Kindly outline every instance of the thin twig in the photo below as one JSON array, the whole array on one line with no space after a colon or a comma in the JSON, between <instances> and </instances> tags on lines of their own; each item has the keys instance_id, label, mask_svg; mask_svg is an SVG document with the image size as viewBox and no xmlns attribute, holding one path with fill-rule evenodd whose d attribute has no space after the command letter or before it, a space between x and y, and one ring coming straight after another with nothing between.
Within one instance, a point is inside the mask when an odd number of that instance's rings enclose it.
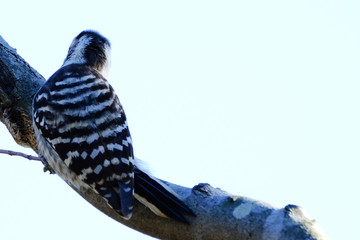
<instances>
[{"instance_id":1,"label":"thin twig","mask_svg":"<svg viewBox=\"0 0 360 240\"><path fill-rule=\"evenodd\" d=\"M8 150L0 149L0 154L6 154L12 156L17 156L25 158L29 160L42 161L40 157L30 155L19 152Z\"/></svg>"}]
</instances>

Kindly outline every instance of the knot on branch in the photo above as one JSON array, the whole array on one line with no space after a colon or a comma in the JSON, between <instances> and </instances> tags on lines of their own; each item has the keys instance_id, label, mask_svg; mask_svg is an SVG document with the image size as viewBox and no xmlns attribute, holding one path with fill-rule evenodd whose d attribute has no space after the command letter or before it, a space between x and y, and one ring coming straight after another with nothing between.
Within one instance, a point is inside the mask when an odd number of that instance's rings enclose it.
<instances>
[{"instance_id":1,"label":"knot on branch","mask_svg":"<svg viewBox=\"0 0 360 240\"><path fill-rule=\"evenodd\" d=\"M202 194L210 196L212 192L213 187L209 184L207 183L199 183L198 185L194 186L192 190L194 194Z\"/></svg>"}]
</instances>

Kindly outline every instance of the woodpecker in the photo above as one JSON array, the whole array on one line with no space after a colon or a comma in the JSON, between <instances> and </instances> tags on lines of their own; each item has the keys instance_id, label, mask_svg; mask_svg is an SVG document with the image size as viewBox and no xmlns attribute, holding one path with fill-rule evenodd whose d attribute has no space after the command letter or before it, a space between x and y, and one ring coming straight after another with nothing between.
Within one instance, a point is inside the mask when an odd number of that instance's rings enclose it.
<instances>
[{"instance_id":1,"label":"woodpecker","mask_svg":"<svg viewBox=\"0 0 360 240\"><path fill-rule=\"evenodd\" d=\"M184 214L195 216L191 209L164 183L144 171L139 165L134 157L132 141L124 110L114 90L106 79L108 70L110 66L110 42L96 31L86 30L75 37L70 46L67 55L61 68L53 74L34 96L33 105L33 125L38 145L38 153L45 159L47 164L66 182L73 187L80 190L91 189L105 199L109 206L115 210L122 218L129 219L132 214L134 198L141 202L159 216L172 218L187 223Z\"/></svg>"}]
</instances>

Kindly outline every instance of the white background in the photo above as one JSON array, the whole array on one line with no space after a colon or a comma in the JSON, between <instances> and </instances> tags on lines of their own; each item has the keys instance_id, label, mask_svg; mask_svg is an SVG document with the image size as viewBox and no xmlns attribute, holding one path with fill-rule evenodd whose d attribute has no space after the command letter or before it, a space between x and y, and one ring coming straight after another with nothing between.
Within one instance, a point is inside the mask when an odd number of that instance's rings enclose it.
<instances>
[{"instance_id":1,"label":"white background","mask_svg":"<svg viewBox=\"0 0 360 240\"><path fill-rule=\"evenodd\" d=\"M109 80L115 89L126 111L134 143L135 155L150 164L156 176L178 184L190 187L200 182L207 182L228 192L261 200L278 207L291 203L302 206L311 218L315 219L331 239L360 239L358 217L360 213L359 174L360 165L359 62L360 50L359 19L360 1L341 0L325 1L318 0L290 1L62 1L7 1L1 3L0 34L46 79L60 67L73 38L84 29L96 29L111 41L113 49L112 67ZM0 239L8 240L17 239L151 239L144 235L121 225L95 209L57 177L42 173L42 164L24 159L2 155L0 181ZM2 123L0 147L35 154L30 150L16 145Z\"/></svg>"}]
</instances>

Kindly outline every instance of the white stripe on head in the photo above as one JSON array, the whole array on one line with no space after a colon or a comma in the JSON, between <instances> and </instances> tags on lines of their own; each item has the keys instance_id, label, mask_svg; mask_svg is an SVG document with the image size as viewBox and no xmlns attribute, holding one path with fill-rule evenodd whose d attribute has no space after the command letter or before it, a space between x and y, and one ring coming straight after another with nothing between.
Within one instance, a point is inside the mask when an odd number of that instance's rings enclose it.
<instances>
[{"instance_id":1,"label":"white stripe on head","mask_svg":"<svg viewBox=\"0 0 360 240\"><path fill-rule=\"evenodd\" d=\"M101 75L105 78L107 78L111 64L111 47L107 44L105 44L105 50L106 60L105 64L104 64L102 69L100 71Z\"/></svg>"},{"instance_id":2,"label":"white stripe on head","mask_svg":"<svg viewBox=\"0 0 360 240\"><path fill-rule=\"evenodd\" d=\"M72 64L82 64L86 63L86 60L84 56L85 49L90 43L92 39L91 37L87 35L84 35L78 39L75 38L72 42L69 49L68 54L63 64L63 66L66 66Z\"/></svg>"}]
</instances>

